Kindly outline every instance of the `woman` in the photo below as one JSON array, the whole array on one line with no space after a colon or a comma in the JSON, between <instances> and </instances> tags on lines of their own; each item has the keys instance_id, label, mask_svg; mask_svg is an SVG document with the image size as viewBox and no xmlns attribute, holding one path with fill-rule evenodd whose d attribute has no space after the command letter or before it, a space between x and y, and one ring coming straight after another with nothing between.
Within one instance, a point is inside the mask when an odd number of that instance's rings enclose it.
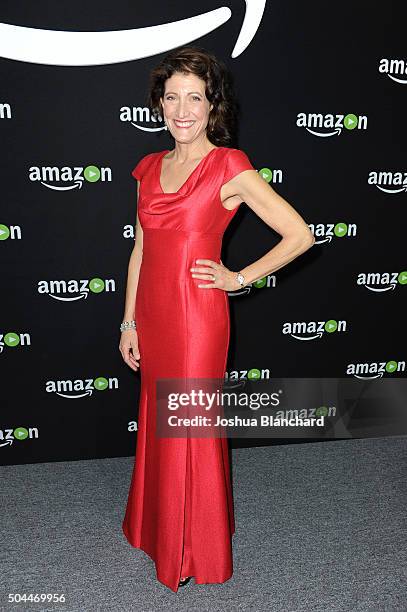
<instances>
[{"instance_id":1,"label":"woman","mask_svg":"<svg viewBox=\"0 0 407 612\"><path fill-rule=\"evenodd\" d=\"M308 249L315 241L303 218L260 177L243 151L229 147L234 116L232 93L225 64L201 48L185 47L169 53L151 73L149 100L150 110L161 113L175 143L173 149L148 154L139 161L132 173L138 184L138 203L135 244L129 263L125 307L119 348L125 362L136 372L140 366L141 384L136 455L123 526L124 533L130 544L145 551L155 562L157 579L175 592L193 576L197 584L226 582L233 573L231 537L235 527L227 441L225 437L195 438L188 434L183 437L160 437L156 435L156 383L160 380L220 379L224 377L229 343L229 306L227 292L237 290L280 268ZM220 260L222 235L243 201L264 221L283 236L280 243L258 260L239 271L229 270Z\"/></svg>"}]
</instances>

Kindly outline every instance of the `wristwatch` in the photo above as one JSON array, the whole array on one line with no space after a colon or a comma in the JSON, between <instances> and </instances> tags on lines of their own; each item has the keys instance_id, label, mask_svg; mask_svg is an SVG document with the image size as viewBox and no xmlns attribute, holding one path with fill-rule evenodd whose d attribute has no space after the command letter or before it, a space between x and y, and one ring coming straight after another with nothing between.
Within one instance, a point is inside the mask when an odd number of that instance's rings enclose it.
<instances>
[{"instance_id":1,"label":"wristwatch","mask_svg":"<svg viewBox=\"0 0 407 612\"><path fill-rule=\"evenodd\" d=\"M242 288L244 287L245 279L241 272L238 272L236 278Z\"/></svg>"}]
</instances>

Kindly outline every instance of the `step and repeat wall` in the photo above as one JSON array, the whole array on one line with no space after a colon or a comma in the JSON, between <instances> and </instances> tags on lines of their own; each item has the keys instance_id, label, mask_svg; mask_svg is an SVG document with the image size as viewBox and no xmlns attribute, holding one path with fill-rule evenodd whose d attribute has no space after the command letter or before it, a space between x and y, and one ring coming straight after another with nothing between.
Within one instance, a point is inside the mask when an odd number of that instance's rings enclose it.
<instances>
[{"instance_id":1,"label":"step and repeat wall","mask_svg":"<svg viewBox=\"0 0 407 612\"><path fill-rule=\"evenodd\" d=\"M189 44L202 46L222 59L231 70L240 106L238 148L244 150L261 176L303 216L316 237L315 245L299 258L242 291L230 294L231 336L226 381L305 377L367 380L405 377L405 316L407 273L405 238L407 177L406 160L407 55L404 5L345 1L338 7L318 0L307 3L297 0L170 2L99 2L3 3L0 7L0 108L1 192L0 243L2 286L0 328L1 409L0 424L0 463L11 464L131 455L135 452L140 375L126 366L119 351L120 325L123 318L128 260L134 243L137 202L136 182L130 173L142 156L175 146L160 117L152 116L146 104L149 72L170 49ZM282 238L243 203L225 234L221 261L232 270L242 269L263 255ZM251 440L246 445L300 441L287 439Z\"/></svg>"}]
</instances>

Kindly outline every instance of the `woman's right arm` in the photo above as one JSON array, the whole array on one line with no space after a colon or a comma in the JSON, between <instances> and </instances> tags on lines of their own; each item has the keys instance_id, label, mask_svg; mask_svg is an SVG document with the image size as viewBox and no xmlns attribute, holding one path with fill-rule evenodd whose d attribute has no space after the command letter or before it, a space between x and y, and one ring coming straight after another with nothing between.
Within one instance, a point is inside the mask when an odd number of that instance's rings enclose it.
<instances>
[{"instance_id":1,"label":"woman's right arm","mask_svg":"<svg viewBox=\"0 0 407 612\"><path fill-rule=\"evenodd\" d=\"M135 305L140 269L143 253L143 233L137 212L136 218L135 243L129 259L126 289L125 304L123 321L128 321L135 320ZM131 328L122 332L120 341L119 348L124 360L133 370L137 371L140 357L137 331ZM137 181L137 200L139 196L139 181Z\"/></svg>"}]
</instances>

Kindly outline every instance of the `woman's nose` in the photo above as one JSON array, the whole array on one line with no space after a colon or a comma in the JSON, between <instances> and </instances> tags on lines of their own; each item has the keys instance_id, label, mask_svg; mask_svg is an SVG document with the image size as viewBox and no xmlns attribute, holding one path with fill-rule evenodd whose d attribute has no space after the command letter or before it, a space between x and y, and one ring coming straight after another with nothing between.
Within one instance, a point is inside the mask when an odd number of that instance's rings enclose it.
<instances>
[{"instance_id":1,"label":"woman's nose","mask_svg":"<svg viewBox=\"0 0 407 612\"><path fill-rule=\"evenodd\" d=\"M177 110L177 114L180 119L185 117L189 114L188 103L186 102L180 101L178 104Z\"/></svg>"}]
</instances>

